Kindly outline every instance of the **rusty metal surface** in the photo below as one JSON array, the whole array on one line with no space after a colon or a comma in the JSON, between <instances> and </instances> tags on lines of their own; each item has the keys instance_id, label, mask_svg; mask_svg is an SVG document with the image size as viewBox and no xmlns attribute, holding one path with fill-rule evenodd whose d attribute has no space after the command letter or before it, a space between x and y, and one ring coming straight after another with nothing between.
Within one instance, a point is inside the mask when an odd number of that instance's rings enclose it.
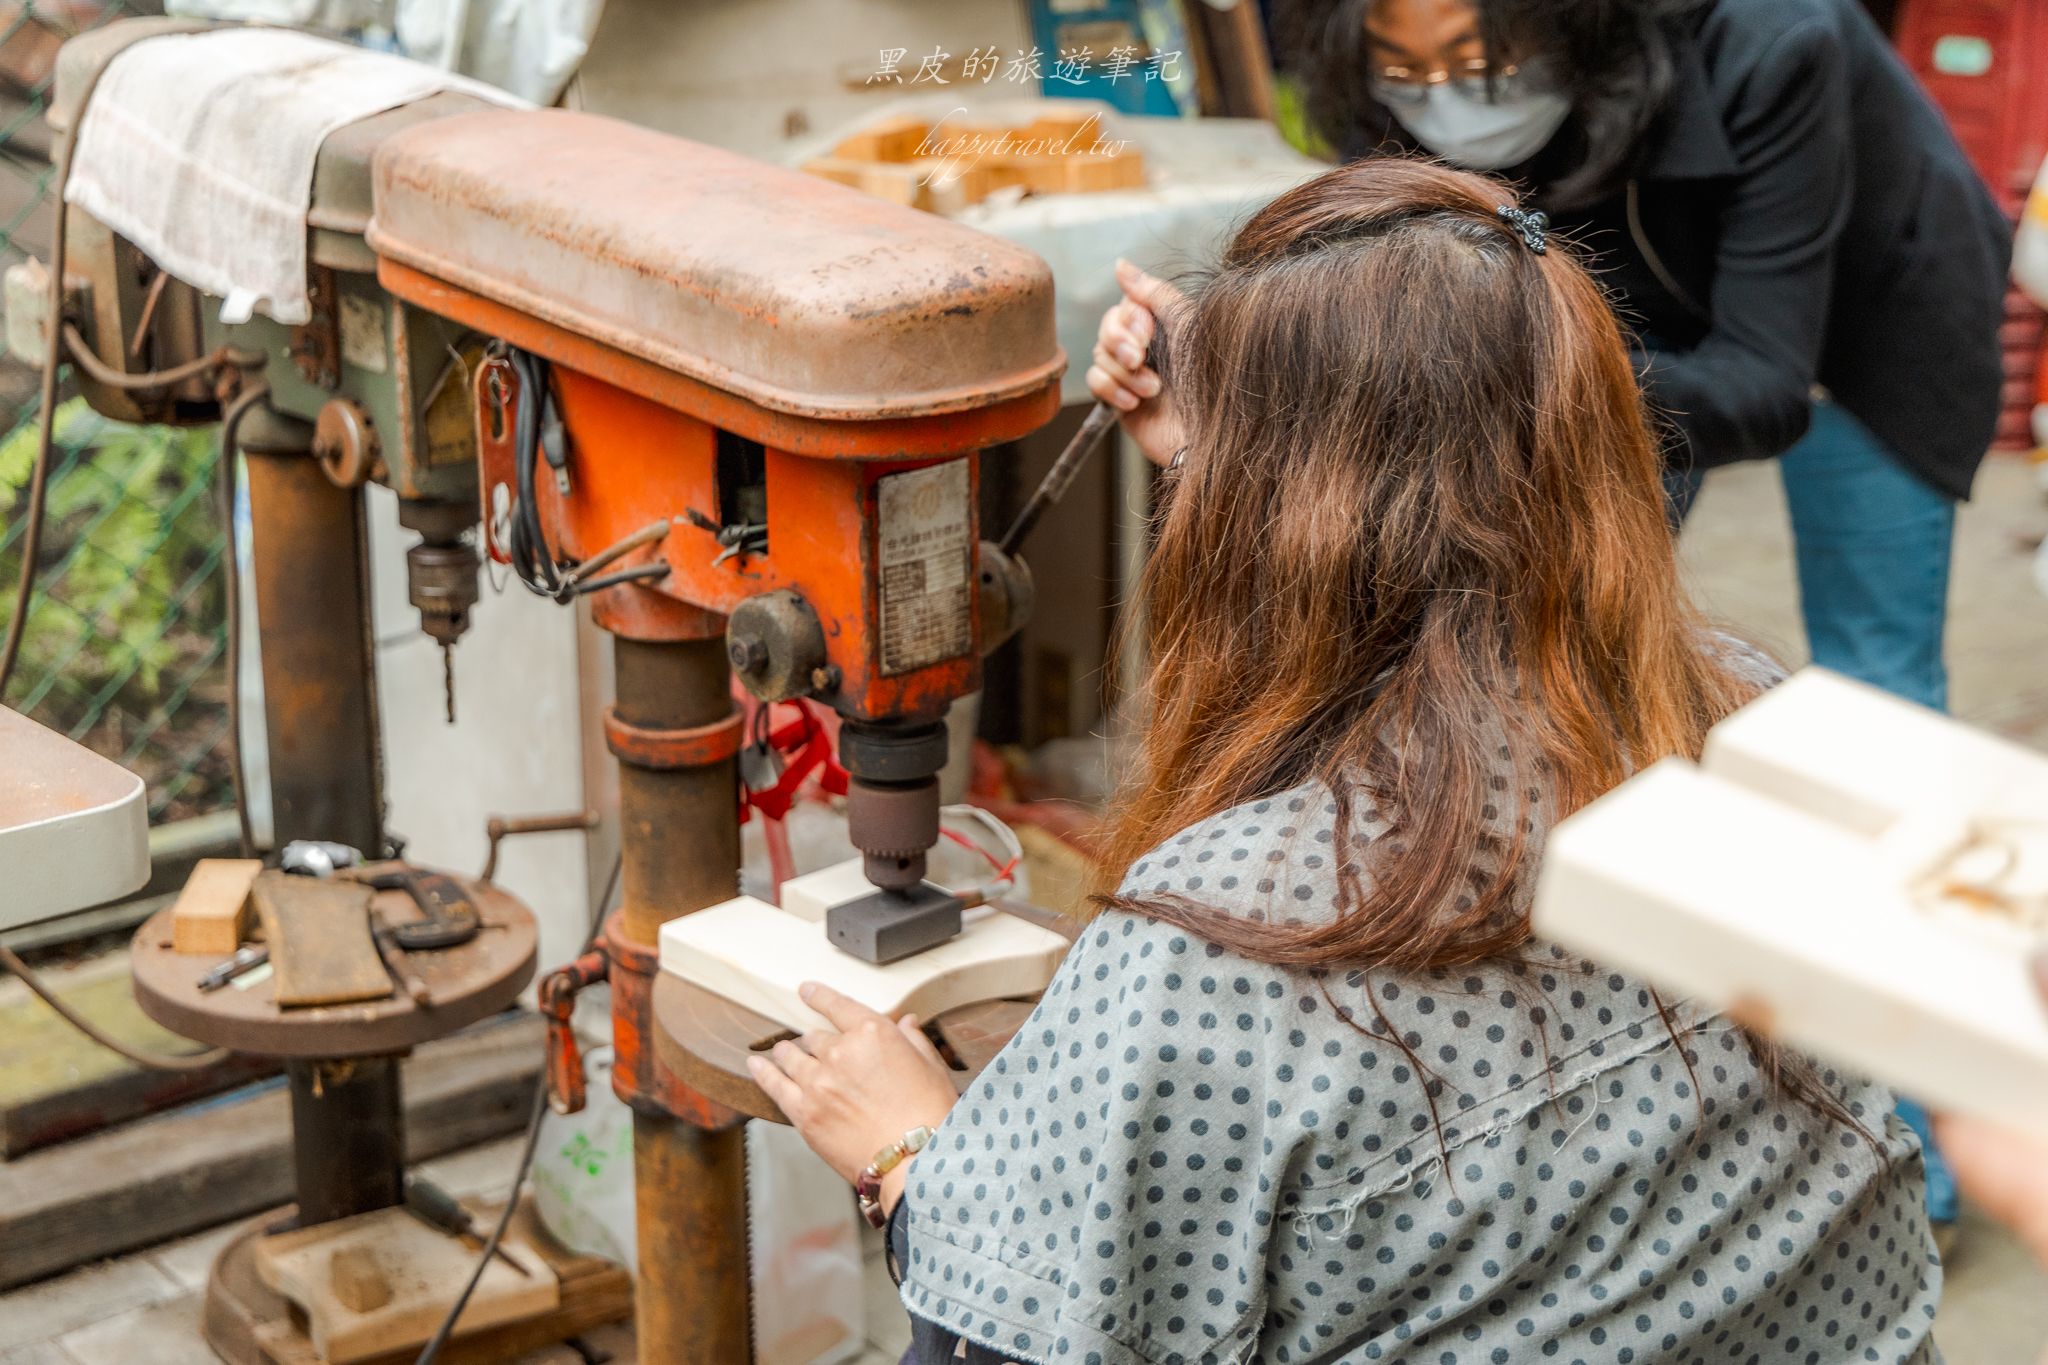
<instances>
[{"instance_id":1,"label":"rusty metal surface","mask_svg":"<svg viewBox=\"0 0 2048 1365\"><path fill-rule=\"evenodd\" d=\"M736 1115L683 1085L662 1065L653 1043L652 983L657 971L654 945L662 922L727 900L736 888L739 862L737 773L732 757L700 766L655 769L619 762L623 900L605 933L613 1011L614 1089L634 1110L635 1194L640 1276L636 1298L637 1340L643 1362L746 1362L751 1351L743 1126ZM630 727L677 731L715 724L731 713L730 676L722 643L715 639L655 643L614 639L616 717Z\"/></svg>"},{"instance_id":2,"label":"rusty metal surface","mask_svg":"<svg viewBox=\"0 0 2048 1365\"><path fill-rule=\"evenodd\" d=\"M292 1116L296 1223L304 1227L398 1205L404 1198L406 1156L400 1062L396 1055L331 1059L293 1058L287 1065Z\"/></svg>"},{"instance_id":3,"label":"rusty metal surface","mask_svg":"<svg viewBox=\"0 0 2048 1365\"><path fill-rule=\"evenodd\" d=\"M823 418L865 419L965 410L1044 389L1065 366L1054 332L1052 271L1036 254L998 238L794 171L598 116L559 109L461 114L386 138L374 160L375 211L367 239L380 256L774 410Z\"/></svg>"},{"instance_id":4,"label":"rusty metal surface","mask_svg":"<svg viewBox=\"0 0 2048 1365\"><path fill-rule=\"evenodd\" d=\"M442 91L346 125L329 134L319 147L307 219L310 228L360 236L367 230L373 209L372 160L377 148L390 136L416 125L459 114L482 112L499 107L468 93ZM361 257L374 269L374 257L365 250Z\"/></svg>"},{"instance_id":5,"label":"rusty metal surface","mask_svg":"<svg viewBox=\"0 0 2048 1365\"><path fill-rule=\"evenodd\" d=\"M252 559L258 618L276 844L300 838L340 841L373 854L381 851L381 780L360 493L335 487L316 460L304 453L256 453L292 448L305 452L312 432L304 423L252 419L245 442L252 521Z\"/></svg>"},{"instance_id":6,"label":"rusty metal surface","mask_svg":"<svg viewBox=\"0 0 2048 1365\"><path fill-rule=\"evenodd\" d=\"M793 1034L787 1026L751 1011L665 971L653 980L650 998L655 1048L663 1064L693 1089L745 1116L780 1123L789 1122L775 1103L754 1083L746 1069L747 1056Z\"/></svg>"},{"instance_id":7,"label":"rusty metal surface","mask_svg":"<svg viewBox=\"0 0 2048 1365\"><path fill-rule=\"evenodd\" d=\"M939 461L820 460L769 444L761 453L767 536L766 552L728 554L718 538L721 509L714 427L706 422L590 376L557 365L553 382L572 444L573 493L565 499L543 480L536 495L550 543L560 555L585 558L657 521L669 522L669 535L649 549L672 570L657 586L630 585L595 594L593 602L601 627L652 636L650 616L644 604L670 599L722 613L761 593L785 588L799 594L818 616L835 685L820 698L852 718L938 718L952 701L980 685L974 620L967 621L960 653L924 666L891 673L885 665L880 576L874 565L880 533L883 480ZM963 544L978 545L973 519L980 458L971 453L958 457L967 478L959 511ZM704 628L710 619L685 607L675 613L678 636ZM973 618L971 595L960 608ZM835 428L855 440L851 424ZM487 487L508 474L486 476Z\"/></svg>"},{"instance_id":8,"label":"rusty metal surface","mask_svg":"<svg viewBox=\"0 0 2048 1365\"><path fill-rule=\"evenodd\" d=\"M538 935L531 911L497 886L456 877L479 910L484 927L472 941L454 948L405 954L404 965L427 985L433 1004L423 1009L401 990L384 999L345 1005L282 1010L274 1003L271 981L201 993L198 979L226 956L177 954L171 950L171 909L160 910L137 930L130 949L135 995L145 1014L172 1031L201 1042L268 1056L329 1058L397 1053L475 1022L515 1003L534 971ZM372 908L389 925L420 919L420 910L404 890L378 891Z\"/></svg>"},{"instance_id":9,"label":"rusty metal surface","mask_svg":"<svg viewBox=\"0 0 2048 1365\"><path fill-rule=\"evenodd\" d=\"M614 707L606 707L603 716L603 728L608 750L621 760L642 768L665 769L703 766L732 758L739 751L743 719L738 711L705 725L675 729L659 729L632 725L619 718Z\"/></svg>"},{"instance_id":10,"label":"rusty metal surface","mask_svg":"<svg viewBox=\"0 0 2048 1365\"><path fill-rule=\"evenodd\" d=\"M744 1127L709 1132L674 1118L641 1112L634 1115L635 1192L638 1269L635 1297L637 1360L643 1365L741 1365L753 1359L746 1197Z\"/></svg>"},{"instance_id":11,"label":"rusty metal surface","mask_svg":"<svg viewBox=\"0 0 2048 1365\"><path fill-rule=\"evenodd\" d=\"M386 257L378 261L377 280L387 291L426 310L682 413L687 413L770 446L813 457L846 459L897 458L948 453L1019 439L1049 422L1060 407L1057 374L1037 388L981 408L919 416L891 416L850 422L774 410L709 383L458 286Z\"/></svg>"}]
</instances>

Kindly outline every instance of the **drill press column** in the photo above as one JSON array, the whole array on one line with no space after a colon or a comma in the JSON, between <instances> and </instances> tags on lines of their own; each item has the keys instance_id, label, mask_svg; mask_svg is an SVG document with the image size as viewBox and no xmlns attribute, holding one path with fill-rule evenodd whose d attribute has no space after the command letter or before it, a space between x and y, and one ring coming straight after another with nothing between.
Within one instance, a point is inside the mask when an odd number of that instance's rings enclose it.
<instances>
[{"instance_id":1,"label":"drill press column","mask_svg":"<svg viewBox=\"0 0 2048 1365\"><path fill-rule=\"evenodd\" d=\"M751 1354L743 1128L736 1121L707 1127L647 1101L637 1091L621 1095L634 1106L636 1224L639 1242L638 1318L641 1358L648 1362L746 1361ZM623 900L614 935L651 953L663 921L718 903L733 893L740 861L735 760L729 755L701 765L661 766L669 758L628 742L613 744L619 758ZM616 735L645 736L714 727L733 712L723 639L643 640L614 635L617 702L608 728ZM626 967L613 955L615 991Z\"/></svg>"}]
</instances>

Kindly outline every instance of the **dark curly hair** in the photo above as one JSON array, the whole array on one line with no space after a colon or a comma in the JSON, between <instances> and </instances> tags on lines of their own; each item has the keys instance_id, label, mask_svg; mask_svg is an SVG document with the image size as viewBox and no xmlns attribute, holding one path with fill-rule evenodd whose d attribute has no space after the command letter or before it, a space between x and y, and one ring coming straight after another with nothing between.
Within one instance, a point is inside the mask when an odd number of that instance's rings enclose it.
<instances>
[{"instance_id":1,"label":"dark curly hair","mask_svg":"<svg viewBox=\"0 0 2048 1365\"><path fill-rule=\"evenodd\" d=\"M1539 197L1551 207L1576 208L1603 197L1630 174L1639 149L1664 112L1674 81L1673 36L1710 0L1474 0L1486 51L1541 58L1573 103L1574 114L1565 135L1573 139L1568 169L1552 178ZM1318 131L1340 155L1355 156L1378 150L1416 150L1416 143L1371 93L1365 22L1374 0L1275 0L1272 17L1277 47L1286 68L1303 79L1307 114Z\"/></svg>"}]
</instances>

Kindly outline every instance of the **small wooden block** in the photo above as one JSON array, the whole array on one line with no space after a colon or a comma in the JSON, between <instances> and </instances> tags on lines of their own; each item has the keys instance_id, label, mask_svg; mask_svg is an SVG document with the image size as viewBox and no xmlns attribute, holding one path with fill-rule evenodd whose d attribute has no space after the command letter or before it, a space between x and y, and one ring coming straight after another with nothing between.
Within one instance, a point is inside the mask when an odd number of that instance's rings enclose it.
<instances>
[{"instance_id":1,"label":"small wooden block","mask_svg":"<svg viewBox=\"0 0 2048 1365\"><path fill-rule=\"evenodd\" d=\"M888 163L840 158L819 158L806 163L803 168L806 172L908 207L919 207L924 195L921 173L912 165L905 163Z\"/></svg>"},{"instance_id":2,"label":"small wooden block","mask_svg":"<svg viewBox=\"0 0 2048 1365\"><path fill-rule=\"evenodd\" d=\"M229 955L237 950L244 936L249 913L251 885L263 868L259 859L201 859L195 865L173 907L173 950L182 954Z\"/></svg>"},{"instance_id":3,"label":"small wooden block","mask_svg":"<svg viewBox=\"0 0 2048 1365\"><path fill-rule=\"evenodd\" d=\"M856 161L879 162L904 162L916 157L931 129L930 121L910 115L899 115L872 124L837 144L832 153L833 157Z\"/></svg>"},{"instance_id":4,"label":"small wooden block","mask_svg":"<svg viewBox=\"0 0 2048 1365\"><path fill-rule=\"evenodd\" d=\"M844 954L826 940L822 924L810 922L751 897L742 897L664 924L660 940L660 967L799 1032L831 1025L799 999L796 988L806 981L818 981L870 1008L893 1017L913 1011L925 1019L964 1005L1041 992L1049 983L1069 945L1061 935L1000 912L969 923L958 938L883 967Z\"/></svg>"},{"instance_id":5,"label":"small wooden block","mask_svg":"<svg viewBox=\"0 0 2048 1365\"><path fill-rule=\"evenodd\" d=\"M329 1277L331 1290L336 1300L351 1312L361 1314L381 1308L391 1300L392 1288L376 1248L368 1246L349 1246L335 1252L329 1263Z\"/></svg>"},{"instance_id":6,"label":"small wooden block","mask_svg":"<svg viewBox=\"0 0 2048 1365\"><path fill-rule=\"evenodd\" d=\"M384 998L392 993L393 983L371 936L369 910L374 892L359 883L298 876L267 870L255 878L251 894L265 931L275 983L274 998L279 1007L329 1005Z\"/></svg>"},{"instance_id":7,"label":"small wooden block","mask_svg":"<svg viewBox=\"0 0 2048 1365\"><path fill-rule=\"evenodd\" d=\"M780 891L780 908L784 913L812 923L822 923L831 907L871 894L876 889L865 875L862 858L854 858L783 882Z\"/></svg>"},{"instance_id":8,"label":"small wooden block","mask_svg":"<svg viewBox=\"0 0 2048 1365\"><path fill-rule=\"evenodd\" d=\"M1080 153L1063 158L1060 163L1062 172L1061 193L1090 193L1141 187L1145 182L1143 155L1134 147L1127 147L1115 153Z\"/></svg>"},{"instance_id":9,"label":"small wooden block","mask_svg":"<svg viewBox=\"0 0 2048 1365\"><path fill-rule=\"evenodd\" d=\"M264 1284L305 1310L311 1337L322 1361L340 1365L420 1346L432 1333L475 1266L475 1253L462 1241L429 1227L399 1207L261 1238L254 1249L255 1268ZM561 1303L561 1283L548 1261L528 1242L509 1234L504 1246L533 1273L524 1277L495 1256L486 1268L456 1328L458 1335L549 1313ZM341 1287L367 1263L389 1291L382 1303L357 1310L343 1299Z\"/></svg>"}]
</instances>

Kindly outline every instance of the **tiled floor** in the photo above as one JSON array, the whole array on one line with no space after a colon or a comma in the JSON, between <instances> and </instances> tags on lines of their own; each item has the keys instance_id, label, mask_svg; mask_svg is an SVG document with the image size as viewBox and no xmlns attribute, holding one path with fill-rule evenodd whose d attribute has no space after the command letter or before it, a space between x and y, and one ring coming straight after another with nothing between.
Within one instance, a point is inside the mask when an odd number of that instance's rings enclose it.
<instances>
[{"instance_id":1,"label":"tiled floor","mask_svg":"<svg viewBox=\"0 0 2048 1365\"><path fill-rule=\"evenodd\" d=\"M2048 529L2048 503L2023 465L2001 461L1988 467L1960 521L1950 645L1956 712L2048 749L2048 602L2031 582L2030 557ZM0 1296L0 1365L211 1365L197 1332L199 1297L213 1253L236 1231L230 1226ZM1698 593L1713 611L1795 660L1802 655L1781 497L1773 468L1761 464L1720 472L1710 479L1683 541L1689 572ZM1948 1289L1938 1331L1951 1365L2022 1365L2048 1340L2048 1280L1999 1229L1972 1217L1950 1259ZM426 1163L427 1175L458 1195L501 1196L517 1149L510 1140ZM907 1342L907 1327L877 1259L870 1257L867 1280L869 1350L857 1365L894 1365ZM588 1342L624 1365L635 1359L630 1330L613 1328L590 1334ZM577 1365L581 1357L564 1347L528 1356L513 1365Z\"/></svg>"}]
</instances>

